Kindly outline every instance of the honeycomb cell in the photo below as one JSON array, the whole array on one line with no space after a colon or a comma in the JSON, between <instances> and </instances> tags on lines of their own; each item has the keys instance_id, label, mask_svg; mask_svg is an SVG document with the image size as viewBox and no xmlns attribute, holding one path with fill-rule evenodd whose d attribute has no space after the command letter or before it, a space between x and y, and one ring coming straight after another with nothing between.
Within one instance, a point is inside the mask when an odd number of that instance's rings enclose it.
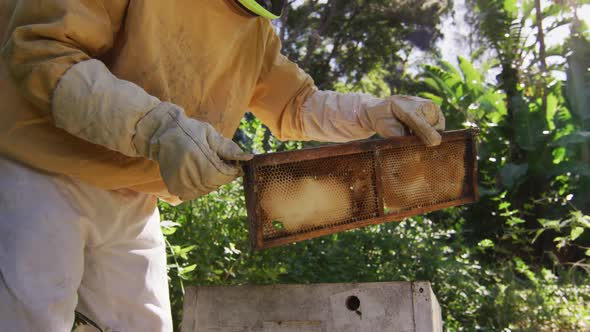
<instances>
[{"instance_id":1,"label":"honeycomb cell","mask_svg":"<svg viewBox=\"0 0 590 332\"><path fill-rule=\"evenodd\" d=\"M277 165L263 166L257 168L257 185L259 193L259 203L262 229L265 238L270 238L322 228L332 225L370 219L378 214L378 200L376 192L374 169L374 161L370 152L346 156L328 158Z\"/></svg>"},{"instance_id":2,"label":"honeycomb cell","mask_svg":"<svg viewBox=\"0 0 590 332\"><path fill-rule=\"evenodd\" d=\"M277 158L263 156L252 164L251 173L245 180L253 189L247 195L248 208L257 212L250 217L253 243L257 246L266 247L265 243L283 244L290 240L301 240L373 223L380 223L477 200L475 172L476 167L473 146L474 132L464 131L447 136L447 140L437 147L427 147L415 141L407 140L397 143L394 139L372 142L366 146L356 142L342 145L338 150L328 150L315 149L312 154L304 154L290 155L290 151ZM302 155L307 156L303 160L292 162Z\"/></svg>"},{"instance_id":3,"label":"honeycomb cell","mask_svg":"<svg viewBox=\"0 0 590 332\"><path fill-rule=\"evenodd\" d=\"M381 170L383 187L384 203L387 214L421 208L462 198L467 176L464 141L450 142L434 148L428 148L424 146L414 146L403 148L386 150L381 153Z\"/></svg>"}]
</instances>

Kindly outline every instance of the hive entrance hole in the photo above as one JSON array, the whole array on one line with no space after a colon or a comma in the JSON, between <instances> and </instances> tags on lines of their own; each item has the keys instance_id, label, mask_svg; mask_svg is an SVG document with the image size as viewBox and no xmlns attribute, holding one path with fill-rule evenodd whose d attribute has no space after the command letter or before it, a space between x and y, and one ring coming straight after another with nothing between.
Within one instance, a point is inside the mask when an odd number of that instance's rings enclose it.
<instances>
[{"instance_id":1,"label":"hive entrance hole","mask_svg":"<svg viewBox=\"0 0 590 332\"><path fill-rule=\"evenodd\" d=\"M360 299L356 296L350 296L346 299L345 304L346 308L351 311L355 311L356 312L360 307Z\"/></svg>"}]
</instances>

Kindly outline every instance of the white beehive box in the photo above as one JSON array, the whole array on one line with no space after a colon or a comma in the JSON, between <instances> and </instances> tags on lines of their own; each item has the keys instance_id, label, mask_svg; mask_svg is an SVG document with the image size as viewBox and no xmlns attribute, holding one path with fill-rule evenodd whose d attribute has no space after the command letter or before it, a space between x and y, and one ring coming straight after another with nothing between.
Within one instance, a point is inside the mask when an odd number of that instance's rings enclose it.
<instances>
[{"instance_id":1,"label":"white beehive box","mask_svg":"<svg viewBox=\"0 0 590 332\"><path fill-rule=\"evenodd\" d=\"M380 283L246 286L204 287L188 288L185 297L182 331L187 332L383 332L389 331L418 332L443 331L439 304L431 289L429 282L386 282Z\"/></svg>"}]
</instances>

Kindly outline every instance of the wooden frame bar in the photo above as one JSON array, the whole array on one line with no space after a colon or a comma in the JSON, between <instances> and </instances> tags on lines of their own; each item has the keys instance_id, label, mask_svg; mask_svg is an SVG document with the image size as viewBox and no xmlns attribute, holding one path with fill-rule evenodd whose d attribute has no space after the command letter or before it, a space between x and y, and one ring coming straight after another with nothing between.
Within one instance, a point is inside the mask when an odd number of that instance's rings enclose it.
<instances>
[{"instance_id":1,"label":"wooden frame bar","mask_svg":"<svg viewBox=\"0 0 590 332\"><path fill-rule=\"evenodd\" d=\"M383 187L381 175L380 154L382 150L424 145L416 136L407 136L376 140L366 140L292 151L257 155L250 161L243 164L244 172L244 185L249 224L251 246L258 250L273 247L343 231L391 221L398 221L408 217L477 201L479 197L477 174L477 146L476 137L479 131L478 129L469 129L446 132L442 134L442 144L460 141L465 143L466 153L465 157L467 172L466 187L461 198L447 202L402 211L389 214L385 213L383 198ZM363 153L371 152L374 160L374 172L379 211L376 217L368 219L333 225L308 231L299 232L279 237L265 239L260 217L261 213L258 198L257 176L256 172L259 167L272 165L273 166L312 160Z\"/></svg>"}]
</instances>

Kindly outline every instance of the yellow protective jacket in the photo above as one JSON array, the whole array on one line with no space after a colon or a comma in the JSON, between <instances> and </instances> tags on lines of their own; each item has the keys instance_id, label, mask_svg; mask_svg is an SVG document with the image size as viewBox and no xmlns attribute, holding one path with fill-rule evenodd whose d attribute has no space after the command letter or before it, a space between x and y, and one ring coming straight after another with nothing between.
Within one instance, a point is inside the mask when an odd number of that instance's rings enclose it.
<instances>
[{"instance_id":1,"label":"yellow protective jacket","mask_svg":"<svg viewBox=\"0 0 590 332\"><path fill-rule=\"evenodd\" d=\"M93 58L102 60L116 77L135 83L160 100L174 103L184 108L188 116L208 122L227 138L232 136L245 112L249 109L270 128L274 135L282 139L303 139L301 113L303 102L315 89L312 79L299 68L280 54L280 42L269 20L247 15L231 0L180 0L168 1L146 0L4 0L0 4L0 36L2 40L2 58L0 64L0 154L41 170L71 176L105 189L128 188L157 195L164 198L170 197L160 176L157 164L143 158L131 158L80 139L54 126L51 111L52 94L61 76L74 64Z\"/></svg>"}]
</instances>

